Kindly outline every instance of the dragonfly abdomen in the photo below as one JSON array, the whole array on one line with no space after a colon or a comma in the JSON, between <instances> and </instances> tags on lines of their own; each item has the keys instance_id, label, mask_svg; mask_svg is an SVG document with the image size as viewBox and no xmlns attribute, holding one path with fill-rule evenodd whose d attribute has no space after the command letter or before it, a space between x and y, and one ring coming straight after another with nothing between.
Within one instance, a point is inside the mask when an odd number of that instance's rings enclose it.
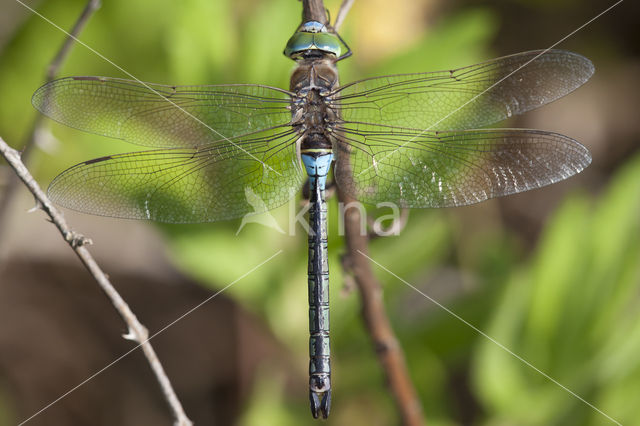
<instances>
[{"instance_id":1,"label":"dragonfly abdomen","mask_svg":"<svg viewBox=\"0 0 640 426\"><path fill-rule=\"evenodd\" d=\"M291 78L290 90L296 94L292 104L292 125L301 136L300 149L301 159L308 174L310 187L310 208L309 212L310 228L308 243L309 251L308 276L309 308L309 325L310 333L309 344L310 360L309 369L310 379L309 383L311 410L314 417L328 417L331 403L331 383L329 329L329 280L327 242L327 208L325 200L325 184L333 157L332 126L336 122L337 114L331 107L329 95L338 84L338 75L334 57L309 57L300 61Z\"/></svg>"},{"instance_id":2,"label":"dragonfly abdomen","mask_svg":"<svg viewBox=\"0 0 640 426\"><path fill-rule=\"evenodd\" d=\"M309 251L308 270L309 318L310 337L309 342L310 361L309 368L310 380L309 384L312 415L316 418L321 414L325 418L329 415L331 400L329 324L329 280L327 238L327 208L325 200L325 184L333 156L330 148L326 149L317 148L302 151L301 156L309 177L311 206L309 211L310 227L308 242Z\"/></svg>"}]
</instances>

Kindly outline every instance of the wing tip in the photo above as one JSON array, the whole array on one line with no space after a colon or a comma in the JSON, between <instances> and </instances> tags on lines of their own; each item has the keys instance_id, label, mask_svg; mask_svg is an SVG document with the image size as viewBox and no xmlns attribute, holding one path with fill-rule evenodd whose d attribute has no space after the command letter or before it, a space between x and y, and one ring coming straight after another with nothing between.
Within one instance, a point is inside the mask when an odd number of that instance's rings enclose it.
<instances>
[{"instance_id":1,"label":"wing tip","mask_svg":"<svg viewBox=\"0 0 640 426\"><path fill-rule=\"evenodd\" d=\"M582 83L583 84L587 81L594 75L595 71L595 66L591 60L585 56L581 54L572 51L561 49L549 49L548 51L546 50L537 51L544 55L551 53L554 54L559 54L565 57L570 56L574 62L579 65L574 67L575 71L580 74Z\"/></svg>"}]
</instances>

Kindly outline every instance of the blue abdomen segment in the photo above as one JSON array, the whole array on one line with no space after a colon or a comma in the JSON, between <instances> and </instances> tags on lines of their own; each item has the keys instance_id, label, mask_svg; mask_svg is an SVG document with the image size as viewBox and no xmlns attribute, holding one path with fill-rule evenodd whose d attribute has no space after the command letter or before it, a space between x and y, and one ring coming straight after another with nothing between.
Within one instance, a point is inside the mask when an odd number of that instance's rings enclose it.
<instances>
[{"instance_id":1,"label":"blue abdomen segment","mask_svg":"<svg viewBox=\"0 0 640 426\"><path fill-rule=\"evenodd\" d=\"M309 342L310 362L309 368L310 380L310 398L312 415L316 418L321 414L325 419L329 414L331 401L329 323L329 280L327 238L327 209L325 199L325 189L327 176L333 156L330 150L320 150L316 151L303 152L301 157L309 178L310 190L310 202L309 217L310 231L308 241L309 252L308 275L309 310L309 322L310 338Z\"/></svg>"},{"instance_id":2,"label":"blue abdomen segment","mask_svg":"<svg viewBox=\"0 0 640 426\"><path fill-rule=\"evenodd\" d=\"M333 157L332 151L323 150L319 152L303 153L301 157L310 181L311 189L313 189L313 184L317 179L319 190L324 191L325 189L327 177Z\"/></svg>"}]
</instances>

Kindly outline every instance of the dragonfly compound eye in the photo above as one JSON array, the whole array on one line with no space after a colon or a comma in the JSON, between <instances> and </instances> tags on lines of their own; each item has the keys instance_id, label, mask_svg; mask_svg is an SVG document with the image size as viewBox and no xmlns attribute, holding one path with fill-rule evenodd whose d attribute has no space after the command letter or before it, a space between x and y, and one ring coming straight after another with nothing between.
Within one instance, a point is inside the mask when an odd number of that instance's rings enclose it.
<instances>
[{"instance_id":1,"label":"dragonfly compound eye","mask_svg":"<svg viewBox=\"0 0 640 426\"><path fill-rule=\"evenodd\" d=\"M334 55L339 58L341 51L341 45L338 37L334 34L328 32L325 25L316 21L310 21L303 24L288 41L284 51L284 55L292 59L296 59L308 55L325 53Z\"/></svg>"}]
</instances>

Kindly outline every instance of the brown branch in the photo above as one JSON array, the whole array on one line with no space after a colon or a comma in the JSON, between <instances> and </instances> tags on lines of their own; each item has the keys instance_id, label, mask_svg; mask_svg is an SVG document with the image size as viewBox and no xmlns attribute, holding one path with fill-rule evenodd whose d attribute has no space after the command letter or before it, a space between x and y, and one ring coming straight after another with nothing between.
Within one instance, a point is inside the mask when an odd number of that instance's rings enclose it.
<instances>
[{"instance_id":1,"label":"brown branch","mask_svg":"<svg viewBox=\"0 0 640 426\"><path fill-rule=\"evenodd\" d=\"M62 65L68 56L74 43L76 38L86 25L89 19L93 14L101 5L101 0L89 0L60 48L48 66L45 75L45 82L49 82L55 79ZM5 229L8 214L8 210L19 182L18 177L14 174L10 174L7 180L4 192L0 200L0 242L3 241L3 233ZM44 116L38 112L31 125L28 133L22 146L22 162L26 163L33 147L35 144L36 136L43 123Z\"/></svg>"},{"instance_id":2,"label":"brown branch","mask_svg":"<svg viewBox=\"0 0 640 426\"><path fill-rule=\"evenodd\" d=\"M325 8L322 0L303 0L303 22L313 21L317 21L327 25L328 21Z\"/></svg>"},{"instance_id":3,"label":"brown branch","mask_svg":"<svg viewBox=\"0 0 640 426\"><path fill-rule=\"evenodd\" d=\"M67 224L62 215L53 205L31 175L20 158L20 153L10 147L0 137L0 153L10 165L18 177L35 197L38 207L48 215L52 223L58 228L64 239L72 248L80 260L94 278L127 325L128 332L125 338L137 342L142 349L149 364L158 381L175 419L175 424L181 426L189 426L193 423L188 419L154 350L149 341L148 330L139 321L128 305L113 286L95 261L85 245L90 244L90 240L72 231Z\"/></svg>"},{"instance_id":4,"label":"brown branch","mask_svg":"<svg viewBox=\"0 0 640 426\"><path fill-rule=\"evenodd\" d=\"M402 349L393 331L384 307L381 286L374 274L370 263L365 255L368 255L368 236L361 233L360 224L362 220L359 208L346 208L344 212L344 224L347 252L344 264L348 267L354 278L360 293L362 302L362 313L365 324L393 395L402 420L402 424L406 426L419 426L424 424L421 405L417 396L406 365ZM346 206L354 200L338 189L338 196L342 205Z\"/></svg>"}]
</instances>

